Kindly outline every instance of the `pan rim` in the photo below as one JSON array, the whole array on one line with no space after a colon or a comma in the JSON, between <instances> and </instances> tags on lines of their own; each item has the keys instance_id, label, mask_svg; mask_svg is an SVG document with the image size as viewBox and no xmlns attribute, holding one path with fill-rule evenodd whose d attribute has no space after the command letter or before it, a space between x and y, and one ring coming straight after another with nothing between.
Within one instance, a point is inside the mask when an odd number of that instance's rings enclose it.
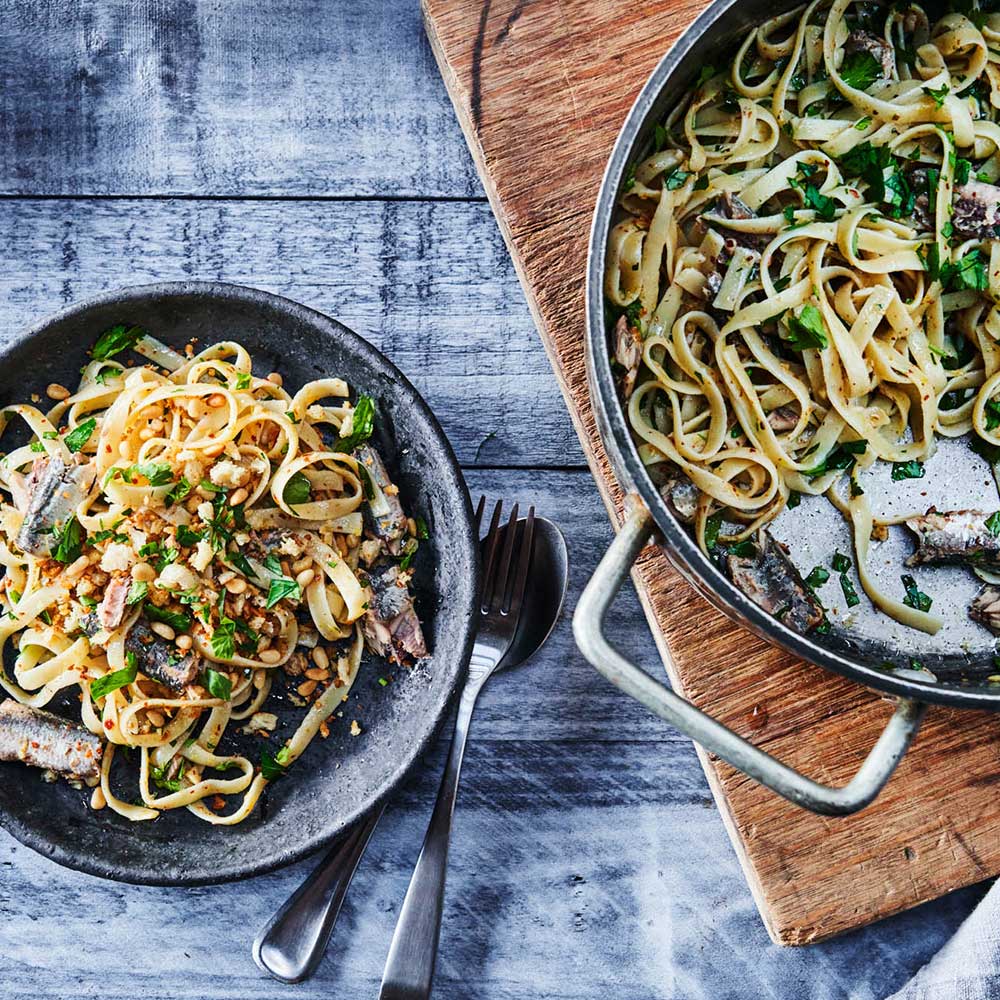
<instances>
[{"instance_id":1,"label":"pan rim","mask_svg":"<svg viewBox=\"0 0 1000 1000\"><path fill-rule=\"evenodd\" d=\"M607 245L619 189L627 169L652 123L650 118L671 86L684 71L693 47L704 37L712 33L721 17L740 5L741 0L714 0L687 28L661 58L637 96L614 143L603 174L592 219L586 271L586 364L589 389L598 431L618 481L627 492L637 494L650 513L662 537L660 544L670 562L696 589L729 618L799 659L883 692L942 705L1000 711L1000 685L993 691L980 687L963 688L947 682L930 682L883 672L810 640L767 614L742 593L701 551L671 513L647 474L631 436L614 382L604 315L603 286ZM795 8L795 2L785 2L782 7Z\"/></svg>"},{"instance_id":2,"label":"pan rim","mask_svg":"<svg viewBox=\"0 0 1000 1000\"><path fill-rule=\"evenodd\" d=\"M387 778L373 794L362 797L356 808L287 851L278 845L273 854L247 859L246 863L220 864L210 874L161 877L136 863L107 864L90 854L81 854L61 843L52 842L29 823L0 806L0 826L23 845L66 868L94 876L128 884L168 887L189 887L220 884L251 878L290 865L329 845L362 818L376 809L398 788L434 741L451 709L459 683L465 671L475 635L474 584L468 585L465 604L454 612L461 623L461 646L442 656L437 666L448 673L445 690L416 738L410 741ZM251 286L219 281L192 280L149 283L107 290L53 313L15 335L0 351L0 364L9 363L10 356L44 333L51 326L79 317L97 308L122 305L137 300L206 297L270 308L277 314L320 332L325 337L335 336L353 353L386 372L393 379L396 395L421 416L436 437L434 443L445 459L444 478L464 515L452 528L451 544L458 544L465 563L473 568L473 577L478 579L479 547L474 536L471 503L458 460L437 418L410 380L377 348L340 321L317 310L280 295Z\"/></svg>"}]
</instances>

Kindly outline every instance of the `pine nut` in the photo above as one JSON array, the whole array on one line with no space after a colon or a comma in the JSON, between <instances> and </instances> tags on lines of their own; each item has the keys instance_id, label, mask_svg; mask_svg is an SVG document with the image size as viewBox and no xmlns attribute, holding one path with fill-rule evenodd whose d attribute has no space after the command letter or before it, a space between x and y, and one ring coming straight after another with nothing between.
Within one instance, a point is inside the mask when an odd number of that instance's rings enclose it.
<instances>
[{"instance_id":1,"label":"pine nut","mask_svg":"<svg viewBox=\"0 0 1000 1000\"><path fill-rule=\"evenodd\" d=\"M130 458L131 446L128 440L124 438L119 445L119 454L124 458Z\"/></svg>"},{"instance_id":2,"label":"pine nut","mask_svg":"<svg viewBox=\"0 0 1000 1000\"><path fill-rule=\"evenodd\" d=\"M258 653L258 657L261 662L269 664L276 664L283 658L283 654L279 649L269 648Z\"/></svg>"},{"instance_id":3,"label":"pine nut","mask_svg":"<svg viewBox=\"0 0 1000 1000\"><path fill-rule=\"evenodd\" d=\"M330 663L328 655L325 649L320 646L316 646L312 651L311 658L318 668L325 670L329 668Z\"/></svg>"},{"instance_id":4,"label":"pine nut","mask_svg":"<svg viewBox=\"0 0 1000 1000\"><path fill-rule=\"evenodd\" d=\"M106 798L101 787L97 786L93 790L91 798L91 808L96 811L103 809L107 806Z\"/></svg>"},{"instance_id":5,"label":"pine nut","mask_svg":"<svg viewBox=\"0 0 1000 1000\"><path fill-rule=\"evenodd\" d=\"M138 582L152 582L156 577L156 571L150 564L143 562L139 562L132 567L131 572L132 579Z\"/></svg>"},{"instance_id":6,"label":"pine nut","mask_svg":"<svg viewBox=\"0 0 1000 1000\"><path fill-rule=\"evenodd\" d=\"M409 534L414 537L417 535L417 527L415 519L412 517L407 518L407 529Z\"/></svg>"},{"instance_id":7,"label":"pine nut","mask_svg":"<svg viewBox=\"0 0 1000 1000\"><path fill-rule=\"evenodd\" d=\"M145 441L151 440L155 436L155 432L149 427L145 427L140 430L138 435L140 440Z\"/></svg>"},{"instance_id":8,"label":"pine nut","mask_svg":"<svg viewBox=\"0 0 1000 1000\"><path fill-rule=\"evenodd\" d=\"M357 536L352 534L346 536L346 542L349 549L355 549L359 544L359 540Z\"/></svg>"},{"instance_id":9,"label":"pine nut","mask_svg":"<svg viewBox=\"0 0 1000 1000\"><path fill-rule=\"evenodd\" d=\"M224 586L236 577L237 574L232 570L228 570L220 573L217 579L219 584Z\"/></svg>"},{"instance_id":10,"label":"pine nut","mask_svg":"<svg viewBox=\"0 0 1000 1000\"><path fill-rule=\"evenodd\" d=\"M240 487L231 494L229 498L229 506L236 506L246 501L249 496L248 490L244 487Z\"/></svg>"},{"instance_id":11,"label":"pine nut","mask_svg":"<svg viewBox=\"0 0 1000 1000\"><path fill-rule=\"evenodd\" d=\"M305 670L305 676L310 679L318 681L329 679L329 671L317 667L313 667Z\"/></svg>"},{"instance_id":12,"label":"pine nut","mask_svg":"<svg viewBox=\"0 0 1000 1000\"><path fill-rule=\"evenodd\" d=\"M236 577L225 583L225 588L230 594L237 595L241 594L246 590L248 585L246 580L241 577Z\"/></svg>"},{"instance_id":13,"label":"pine nut","mask_svg":"<svg viewBox=\"0 0 1000 1000\"><path fill-rule=\"evenodd\" d=\"M314 570L310 568L302 571L296 576L296 583L303 589L309 586L312 582L315 576Z\"/></svg>"},{"instance_id":14,"label":"pine nut","mask_svg":"<svg viewBox=\"0 0 1000 1000\"><path fill-rule=\"evenodd\" d=\"M204 415L204 408L202 402L199 398L194 398L188 401L186 409L189 416L192 420L200 420Z\"/></svg>"},{"instance_id":15,"label":"pine nut","mask_svg":"<svg viewBox=\"0 0 1000 1000\"><path fill-rule=\"evenodd\" d=\"M225 449L225 443L220 443L218 444L212 445L204 449L204 455L209 458L215 458L221 455Z\"/></svg>"},{"instance_id":16,"label":"pine nut","mask_svg":"<svg viewBox=\"0 0 1000 1000\"><path fill-rule=\"evenodd\" d=\"M209 395L206 401L209 407L215 408L219 408L226 405L226 397L220 393L214 393Z\"/></svg>"},{"instance_id":17,"label":"pine nut","mask_svg":"<svg viewBox=\"0 0 1000 1000\"><path fill-rule=\"evenodd\" d=\"M48 384L46 391L47 396L54 400L61 401L67 399L70 395L70 391L65 387L57 383Z\"/></svg>"},{"instance_id":18,"label":"pine nut","mask_svg":"<svg viewBox=\"0 0 1000 1000\"><path fill-rule=\"evenodd\" d=\"M161 433L165 428L163 420L158 418L155 418L149 422L149 427L156 433Z\"/></svg>"},{"instance_id":19,"label":"pine nut","mask_svg":"<svg viewBox=\"0 0 1000 1000\"><path fill-rule=\"evenodd\" d=\"M146 712L146 719L156 728L162 728L166 722L166 718L162 713L155 709L148 709Z\"/></svg>"},{"instance_id":20,"label":"pine nut","mask_svg":"<svg viewBox=\"0 0 1000 1000\"><path fill-rule=\"evenodd\" d=\"M176 646L183 651L186 651L192 648L193 644L193 640L191 636L186 634L183 634L176 637Z\"/></svg>"},{"instance_id":21,"label":"pine nut","mask_svg":"<svg viewBox=\"0 0 1000 1000\"><path fill-rule=\"evenodd\" d=\"M308 680L299 685L296 689L299 694L303 697L309 697L316 689L318 685L318 682L314 680Z\"/></svg>"},{"instance_id":22,"label":"pine nut","mask_svg":"<svg viewBox=\"0 0 1000 1000\"><path fill-rule=\"evenodd\" d=\"M78 577L89 567L90 563L89 556L85 555L80 555L65 571L66 577L73 579Z\"/></svg>"},{"instance_id":23,"label":"pine nut","mask_svg":"<svg viewBox=\"0 0 1000 1000\"><path fill-rule=\"evenodd\" d=\"M311 556L308 556L295 561L291 565L291 571L296 574L297 574L311 566L313 560Z\"/></svg>"},{"instance_id":24,"label":"pine nut","mask_svg":"<svg viewBox=\"0 0 1000 1000\"><path fill-rule=\"evenodd\" d=\"M283 379L280 373L276 372L272 372L266 376L267 380L273 384L279 387L283 385Z\"/></svg>"},{"instance_id":25,"label":"pine nut","mask_svg":"<svg viewBox=\"0 0 1000 1000\"><path fill-rule=\"evenodd\" d=\"M151 630L165 639L169 641L175 639L176 633L172 627L163 622L154 621L150 625Z\"/></svg>"},{"instance_id":26,"label":"pine nut","mask_svg":"<svg viewBox=\"0 0 1000 1000\"><path fill-rule=\"evenodd\" d=\"M258 650L264 650L268 649L271 645L271 639L267 634L262 634L260 639L258 643Z\"/></svg>"}]
</instances>

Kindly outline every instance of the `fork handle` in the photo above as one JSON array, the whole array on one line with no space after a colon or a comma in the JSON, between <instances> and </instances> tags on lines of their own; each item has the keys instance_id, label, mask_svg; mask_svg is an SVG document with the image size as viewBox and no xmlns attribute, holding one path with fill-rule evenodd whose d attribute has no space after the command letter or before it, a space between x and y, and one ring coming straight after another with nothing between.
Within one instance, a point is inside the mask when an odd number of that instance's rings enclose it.
<instances>
[{"instance_id":1,"label":"fork handle","mask_svg":"<svg viewBox=\"0 0 1000 1000\"><path fill-rule=\"evenodd\" d=\"M450 833L464 752L474 706L483 682L497 662L487 663L486 657L474 654L470 663L469 677L459 703L454 734L434 808L419 857L401 908L387 958L378 1000L426 1000L430 995L434 972L442 917Z\"/></svg>"}]
</instances>

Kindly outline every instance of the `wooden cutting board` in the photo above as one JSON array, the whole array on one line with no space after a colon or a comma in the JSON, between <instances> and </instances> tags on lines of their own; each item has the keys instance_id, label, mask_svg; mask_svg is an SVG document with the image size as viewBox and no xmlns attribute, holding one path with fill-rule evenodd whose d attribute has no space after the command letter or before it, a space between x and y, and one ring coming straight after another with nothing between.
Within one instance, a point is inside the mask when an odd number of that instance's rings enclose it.
<instances>
[{"instance_id":1,"label":"wooden cutting board","mask_svg":"<svg viewBox=\"0 0 1000 1000\"><path fill-rule=\"evenodd\" d=\"M620 523L622 498L594 425L584 365L584 276L589 229L603 169L626 113L656 63L678 35L704 7L702 0L479 0L423 0L425 21L434 51L599 488L616 523ZM702 761L768 931L779 944L804 944L836 935L1000 872L1000 717L934 707L898 772L873 806L850 818L819 817L787 803L703 751ZM635 579L673 687L729 726L792 765L826 782L844 783L858 767L890 715L891 706L876 694L777 650L717 612L672 570L660 551L646 549Z\"/></svg>"}]
</instances>

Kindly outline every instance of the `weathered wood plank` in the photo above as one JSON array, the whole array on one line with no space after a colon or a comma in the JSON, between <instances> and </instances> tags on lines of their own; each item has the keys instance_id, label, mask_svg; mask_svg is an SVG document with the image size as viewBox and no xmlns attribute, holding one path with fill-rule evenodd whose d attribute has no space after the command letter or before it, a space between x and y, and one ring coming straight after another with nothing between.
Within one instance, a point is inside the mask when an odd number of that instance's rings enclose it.
<instances>
[{"instance_id":1,"label":"weathered wood plank","mask_svg":"<svg viewBox=\"0 0 1000 1000\"><path fill-rule=\"evenodd\" d=\"M634 1000L745 1000L749 996L875 1000L896 989L950 934L979 893L968 891L836 942L793 953L768 944L690 745L665 745L653 754L631 744L548 743L474 741L469 748L454 828L435 1000L591 999L614 994ZM180 890L123 886L62 870L0 834L0 973L6 1000L99 996L113 1000L170 1000L374 997L392 930L420 844L444 755L439 746L390 807L356 876L330 951L313 981L285 988L257 972L248 950L254 932L310 869L310 862L243 884Z\"/></svg>"},{"instance_id":2,"label":"weathered wood plank","mask_svg":"<svg viewBox=\"0 0 1000 1000\"><path fill-rule=\"evenodd\" d=\"M0 40L0 193L275 195L483 196L431 56L415 5L376 0L332 6L320 0L228 0L220 4L150 0L85 0L76 4L5 2Z\"/></svg>"},{"instance_id":3,"label":"weathered wood plank","mask_svg":"<svg viewBox=\"0 0 1000 1000\"><path fill-rule=\"evenodd\" d=\"M539 345L508 255L487 205L481 203L377 202L239 202L127 200L16 200L0 204L0 292L6 307L0 315L0 343L61 306L109 288L165 280L216 279L267 288L337 317L381 348L411 377L441 419L461 461L469 465L580 465L584 462L551 372Z\"/></svg>"}]
</instances>

